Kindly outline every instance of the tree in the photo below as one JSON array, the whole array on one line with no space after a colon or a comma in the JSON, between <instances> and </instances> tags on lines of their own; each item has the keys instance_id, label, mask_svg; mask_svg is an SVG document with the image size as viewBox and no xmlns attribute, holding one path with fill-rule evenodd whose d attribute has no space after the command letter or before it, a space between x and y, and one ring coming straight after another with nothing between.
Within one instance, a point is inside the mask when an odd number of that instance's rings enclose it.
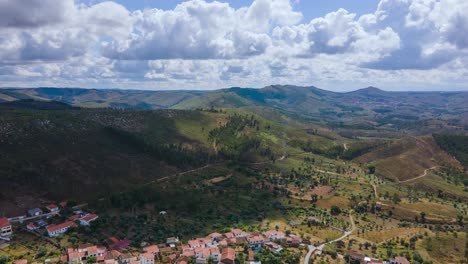
<instances>
[{"instance_id":1,"label":"tree","mask_svg":"<svg viewBox=\"0 0 468 264\"><path fill-rule=\"evenodd\" d=\"M392 199L392 200L395 204L399 204L397 203L401 202L401 199L397 193L394 193Z\"/></svg>"},{"instance_id":2,"label":"tree","mask_svg":"<svg viewBox=\"0 0 468 264\"><path fill-rule=\"evenodd\" d=\"M426 213L425 212L421 212L420 214L421 218L421 223L423 223L423 225L426 221L426 217L425 219Z\"/></svg>"},{"instance_id":3,"label":"tree","mask_svg":"<svg viewBox=\"0 0 468 264\"><path fill-rule=\"evenodd\" d=\"M6 264L8 262L9 258L7 256L1 255L0 256L0 264Z\"/></svg>"},{"instance_id":4,"label":"tree","mask_svg":"<svg viewBox=\"0 0 468 264\"><path fill-rule=\"evenodd\" d=\"M86 258L86 262L89 263L96 263L97 261L97 260L96 256L89 256Z\"/></svg>"},{"instance_id":5,"label":"tree","mask_svg":"<svg viewBox=\"0 0 468 264\"><path fill-rule=\"evenodd\" d=\"M331 211L330 211L332 215L339 215L341 212L341 208L337 207L339 206L334 205L331 207Z\"/></svg>"}]
</instances>

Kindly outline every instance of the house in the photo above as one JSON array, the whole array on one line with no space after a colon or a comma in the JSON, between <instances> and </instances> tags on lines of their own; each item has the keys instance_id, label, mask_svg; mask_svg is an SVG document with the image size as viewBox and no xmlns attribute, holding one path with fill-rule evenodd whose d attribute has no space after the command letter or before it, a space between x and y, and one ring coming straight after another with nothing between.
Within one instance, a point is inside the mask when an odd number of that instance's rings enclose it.
<instances>
[{"instance_id":1,"label":"house","mask_svg":"<svg viewBox=\"0 0 468 264\"><path fill-rule=\"evenodd\" d=\"M214 241L223 236L222 235L222 234L215 232L216 233L212 233L209 235L207 236L213 241Z\"/></svg>"},{"instance_id":2,"label":"house","mask_svg":"<svg viewBox=\"0 0 468 264\"><path fill-rule=\"evenodd\" d=\"M145 247L144 250L147 254L148 253L155 255L159 254L160 251L158 246L156 245L152 245Z\"/></svg>"},{"instance_id":3,"label":"house","mask_svg":"<svg viewBox=\"0 0 468 264\"><path fill-rule=\"evenodd\" d=\"M34 216L38 216L44 213L43 212L40 208L34 208L32 209L31 209L27 211L28 215L32 217Z\"/></svg>"},{"instance_id":4,"label":"house","mask_svg":"<svg viewBox=\"0 0 468 264\"><path fill-rule=\"evenodd\" d=\"M167 244L171 247L175 247L175 246L179 241L179 239L175 237L170 237L166 239L166 244Z\"/></svg>"},{"instance_id":5,"label":"house","mask_svg":"<svg viewBox=\"0 0 468 264\"><path fill-rule=\"evenodd\" d=\"M27 226L27 229L31 231L33 231L39 229L39 226L33 223L29 223Z\"/></svg>"},{"instance_id":6,"label":"house","mask_svg":"<svg viewBox=\"0 0 468 264\"><path fill-rule=\"evenodd\" d=\"M29 262L25 259L19 259L21 260L17 260L12 263L16 264L26 264Z\"/></svg>"},{"instance_id":7,"label":"house","mask_svg":"<svg viewBox=\"0 0 468 264\"><path fill-rule=\"evenodd\" d=\"M365 256L359 253L355 252L350 252L349 255L351 259L362 261L364 260Z\"/></svg>"},{"instance_id":8,"label":"house","mask_svg":"<svg viewBox=\"0 0 468 264\"><path fill-rule=\"evenodd\" d=\"M69 228L78 226L76 224L70 221L68 221L58 225L49 225L46 229L50 237L55 237L59 235L67 232Z\"/></svg>"},{"instance_id":9,"label":"house","mask_svg":"<svg viewBox=\"0 0 468 264\"><path fill-rule=\"evenodd\" d=\"M7 236L11 236L13 233L12 227L8 219L4 217L2 218L0 218L0 236L7 237Z\"/></svg>"},{"instance_id":10,"label":"house","mask_svg":"<svg viewBox=\"0 0 468 264\"><path fill-rule=\"evenodd\" d=\"M78 214L74 215L73 215L69 217L70 222L71 221L75 221L78 220L82 218L82 215Z\"/></svg>"},{"instance_id":11,"label":"house","mask_svg":"<svg viewBox=\"0 0 468 264\"><path fill-rule=\"evenodd\" d=\"M136 262L137 260L137 258L131 254L129 253L125 253L127 254L123 254L120 256L120 260L119 263L123 264L125 264L123 263L128 264L132 262Z\"/></svg>"},{"instance_id":12,"label":"house","mask_svg":"<svg viewBox=\"0 0 468 264\"><path fill-rule=\"evenodd\" d=\"M271 230L263 233L269 240L282 240L286 238L285 234L283 232L275 230Z\"/></svg>"},{"instance_id":13,"label":"house","mask_svg":"<svg viewBox=\"0 0 468 264\"><path fill-rule=\"evenodd\" d=\"M270 250L271 251L274 253L278 253L282 251L283 249L283 247L273 242L267 242L269 243L265 243L265 244Z\"/></svg>"},{"instance_id":14,"label":"house","mask_svg":"<svg viewBox=\"0 0 468 264\"><path fill-rule=\"evenodd\" d=\"M402 257L398 256L396 257L392 260L390 260L390 264L410 264L410 263L406 257Z\"/></svg>"},{"instance_id":15,"label":"house","mask_svg":"<svg viewBox=\"0 0 468 264\"><path fill-rule=\"evenodd\" d=\"M68 248L70 249L67 249L68 257L68 263L70 264L77 263L81 263L81 262L85 257L85 252L79 252L76 250L72 248Z\"/></svg>"},{"instance_id":16,"label":"house","mask_svg":"<svg viewBox=\"0 0 468 264\"><path fill-rule=\"evenodd\" d=\"M51 205L46 206L46 210L47 209L51 212L57 212L59 211L59 207L58 206L54 204L49 204Z\"/></svg>"},{"instance_id":17,"label":"house","mask_svg":"<svg viewBox=\"0 0 468 264\"><path fill-rule=\"evenodd\" d=\"M246 237L250 235L248 233L243 231L239 229L232 229L231 231L234 235L236 238L241 237Z\"/></svg>"},{"instance_id":18,"label":"house","mask_svg":"<svg viewBox=\"0 0 468 264\"><path fill-rule=\"evenodd\" d=\"M380 210L382 207L382 202L376 202L375 207L375 208Z\"/></svg>"},{"instance_id":19,"label":"house","mask_svg":"<svg viewBox=\"0 0 468 264\"><path fill-rule=\"evenodd\" d=\"M97 220L98 218L99 217L95 214L89 214L83 217L84 218L79 219L81 225L89 226L91 222Z\"/></svg>"},{"instance_id":20,"label":"house","mask_svg":"<svg viewBox=\"0 0 468 264\"><path fill-rule=\"evenodd\" d=\"M154 264L155 262L155 258L154 254L150 253L142 253L144 254L140 254L140 264Z\"/></svg>"},{"instance_id":21,"label":"house","mask_svg":"<svg viewBox=\"0 0 468 264\"><path fill-rule=\"evenodd\" d=\"M224 264L234 264L235 262L235 258L236 254L234 249L230 248L223 248L221 256L221 263Z\"/></svg>"},{"instance_id":22,"label":"house","mask_svg":"<svg viewBox=\"0 0 468 264\"><path fill-rule=\"evenodd\" d=\"M218 263L221 259L221 253L219 249L217 248L210 248L210 257L216 262L214 263Z\"/></svg>"},{"instance_id":23,"label":"house","mask_svg":"<svg viewBox=\"0 0 468 264\"><path fill-rule=\"evenodd\" d=\"M247 238L247 243L248 241L249 247L255 248L253 247L260 247L264 244L265 240L263 236L259 235L255 235L257 236L251 236Z\"/></svg>"},{"instance_id":24,"label":"house","mask_svg":"<svg viewBox=\"0 0 468 264\"><path fill-rule=\"evenodd\" d=\"M63 208L65 208L67 206L68 202L67 201L63 201L59 203L59 206Z\"/></svg>"}]
</instances>

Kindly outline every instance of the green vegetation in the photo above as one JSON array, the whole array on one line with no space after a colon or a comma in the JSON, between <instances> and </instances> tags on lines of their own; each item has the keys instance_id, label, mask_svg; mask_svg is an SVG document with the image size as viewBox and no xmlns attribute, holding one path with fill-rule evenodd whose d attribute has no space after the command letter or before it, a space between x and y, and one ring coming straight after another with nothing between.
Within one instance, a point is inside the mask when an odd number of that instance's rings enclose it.
<instances>
[{"instance_id":1,"label":"green vegetation","mask_svg":"<svg viewBox=\"0 0 468 264\"><path fill-rule=\"evenodd\" d=\"M452 155L454 155L463 165L468 170L468 135L445 135L435 134L433 136L440 147Z\"/></svg>"}]
</instances>

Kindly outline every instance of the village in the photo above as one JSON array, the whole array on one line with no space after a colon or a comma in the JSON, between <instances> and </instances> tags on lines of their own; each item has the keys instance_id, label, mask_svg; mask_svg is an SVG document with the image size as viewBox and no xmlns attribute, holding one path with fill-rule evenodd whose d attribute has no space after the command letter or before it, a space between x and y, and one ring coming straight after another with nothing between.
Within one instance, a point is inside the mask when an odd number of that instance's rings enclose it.
<instances>
[{"instance_id":1,"label":"village","mask_svg":"<svg viewBox=\"0 0 468 264\"><path fill-rule=\"evenodd\" d=\"M150 264L165 263L186 264L190 263L203 264L207 263L228 264L240 263L257 264L263 263L255 256L260 252L267 250L274 254L280 254L284 249L308 250L307 255L302 263L308 263L311 254L321 254L324 245L311 245L310 241L305 241L300 237L290 233L281 231L277 228L262 232L249 232L233 227L229 232L221 233L214 232L202 237L191 239L184 242L177 237L168 237L164 243L146 245L140 248L130 247L131 240L112 237L106 238L106 245L83 244L76 247L65 247L61 248L62 253L58 259L46 261L52 263L80 263L84 264L91 263L118 264ZM0 243L7 243L15 238L14 233L14 227L33 233L52 243L49 239L57 237L78 226L89 226L99 218L97 214L86 212L80 208L84 206L67 207L67 202L59 202L61 203L48 205L43 208L33 208L22 214L10 217L0 218ZM370 258L356 252L349 252L346 257L351 263L380 264L408 264L410 263L405 257L396 257L390 261L384 261ZM66 221L59 223L49 223L54 217L58 216L63 209L67 209L70 215ZM18 259L11 262L15 264L28 264L28 259ZM341 254L338 258L345 259ZM36 261L31 264L38 264Z\"/></svg>"}]
</instances>

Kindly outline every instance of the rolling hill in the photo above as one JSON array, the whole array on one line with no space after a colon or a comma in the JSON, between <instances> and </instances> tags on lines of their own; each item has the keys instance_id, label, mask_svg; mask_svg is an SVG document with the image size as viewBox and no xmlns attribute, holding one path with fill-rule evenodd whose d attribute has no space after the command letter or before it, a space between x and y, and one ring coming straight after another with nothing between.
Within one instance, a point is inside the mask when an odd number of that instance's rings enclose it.
<instances>
[{"instance_id":1,"label":"rolling hill","mask_svg":"<svg viewBox=\"0 0 468 264\"><path fill-rule=\"evenodd\" d=\"M342 136L351 138L360 136L371 137L387 137L400 138L407 132L416 135L425 135L433 133L459 133L468 131L468 92L388 92L372 87L346 93L339 93L328 91L314 87L302 87L286 85L273 85L261 89L243 88L233 88L211 91L157 91L76 89L60 88L0 89L0 100L7 101L23 99L55 100L82 107L101 107L143 109L187 109L212 108L243 108L272 109L282 114L309 124L313 123L332 128Z\"/></svg>"}]
</instances>

